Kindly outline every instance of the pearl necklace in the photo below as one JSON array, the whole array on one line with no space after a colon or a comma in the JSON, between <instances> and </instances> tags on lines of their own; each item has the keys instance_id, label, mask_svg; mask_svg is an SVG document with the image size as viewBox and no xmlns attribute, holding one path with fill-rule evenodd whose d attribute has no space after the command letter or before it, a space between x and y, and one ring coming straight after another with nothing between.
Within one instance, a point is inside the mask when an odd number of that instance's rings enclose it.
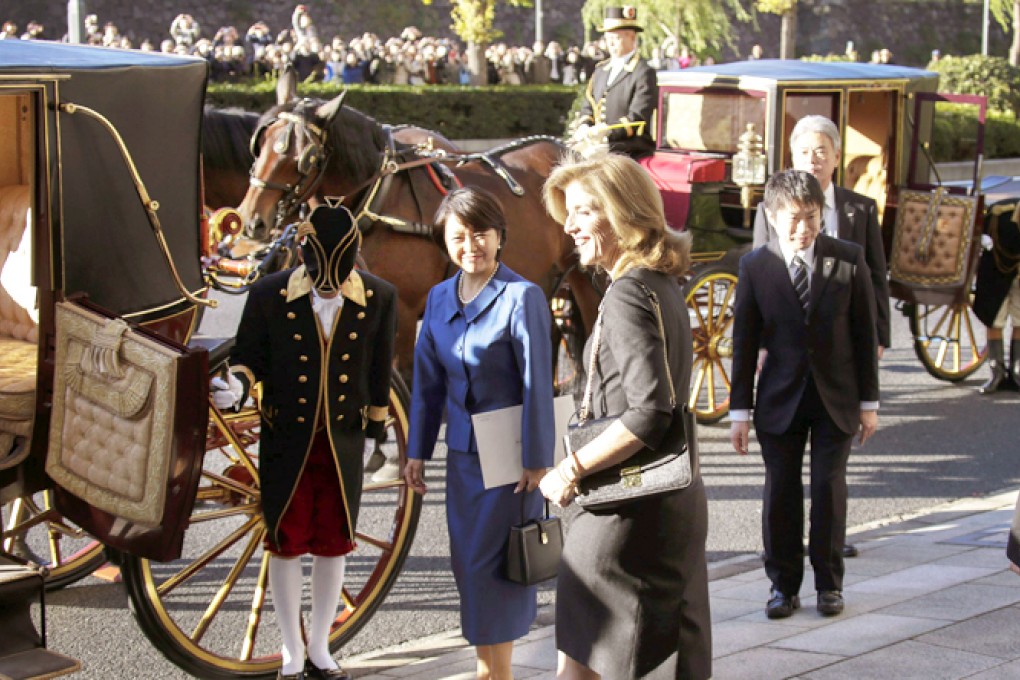
<instances>
[{"instance_id":1,"label":"pearl necklace","mask_svg":"<svg viewBox=\"0 0 1020 680\"><path fill-rule=\"evenodd\" d=\"M494 277L500 266L498 261L486 280L474 295L469 299L465 299L463 292L463 285L465 276L465 272L462 271L458 280L457 293L459 299L462 304L465 305L469 304L476 299Z\"/></svg>"}]
</instances>

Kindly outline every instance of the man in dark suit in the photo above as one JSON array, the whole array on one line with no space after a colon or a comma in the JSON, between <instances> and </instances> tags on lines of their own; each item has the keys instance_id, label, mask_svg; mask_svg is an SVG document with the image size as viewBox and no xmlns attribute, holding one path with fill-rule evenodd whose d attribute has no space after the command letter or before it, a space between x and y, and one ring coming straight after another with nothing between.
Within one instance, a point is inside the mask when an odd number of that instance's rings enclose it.
<instances>
[{"instance_id":1,"label":"man in dark suit","mask_svg":"<svg viewBox=\"0 0 1020 680\"><path fill-rule=\"evenodd\" d=\"M787 618L799 605L799 592L804 572L802 464L808 437L810 441L811 504L809 554L815 577L818 611L829 617L843 612L842 584L844 569L842 553L846 526L846 468L852 440L856 433L863 444L876 430L879 393L874 295L863 250L859 245L819 234L825 197L817 180L809 173L792 169L772 176L765 189L764 208L777 237L741 258L735 308L731 411L731 442L740 455L747 454L751 409L766 468L763 521L766 572L773 584L767 611L769 618ZM760 349L766 350L755 395L754 384Z\"/></svg>"},{"instance_id":2,"label":"man in dark suit","mask_svg":"<svg viewBox=\"0 0 1020 680\"><path fill-rule=\"evenodd\" d=\"M631 6L605 8L602 28L610 58L598 64L589 80L573 137L575 141L585 140L597 142L605 138L611 151L637 158L653 153L655 146L650 128L652 115L658 105L658 90L655 72L640 55L637 48L638 32L644 30L637 21L637 9Z\"/></svg>"},{"instance_id":3,"label":"man in dark suit","mask_svg":"<svg viewBox=\"0 0 1020 680\"><path fill-rule=\"evenodd\" d=\"M887 264L875 200L868 197L834 185L833 178L841 157L841 142L838 129L830 119L817 115L809 115L800 119L789 136L793 168L813 174L822 187L826 202L823 211L823 233L829 236L854 242L864 248L866 261L871 272L871 279L876 298L878 350L879 360L891 341L890 316L890 297L887 274ZM774 233L763 209L758 209L754 225L754 247L759 247L769 240ZM855 557L858 553L855 546L849 543L844 546L844 557Z\"/></svg>"},{"instance_id":4,"label":"man in dark suit","mask_svg":"<svg viewBox=\"0 0 1020 680\"><path fill-rule=\"evenodd\" d=\"M347 553L354 549L362 485L364 439L382 437L387 412L396 317L395 288L381 279L353 269L361 236L348 209L319 206L298 229L304 265L263 278L252 288L245 305L231 358L241 383L262 382L260 460L261 500L266 529L266 549L270 554L268 580L283 644L280 678L327 678L335 680L349 677L332 659L327 642L340 598ZM302 554L312 554L312 611L305 645L301 631Z\"/></svg>"}]
</instances>

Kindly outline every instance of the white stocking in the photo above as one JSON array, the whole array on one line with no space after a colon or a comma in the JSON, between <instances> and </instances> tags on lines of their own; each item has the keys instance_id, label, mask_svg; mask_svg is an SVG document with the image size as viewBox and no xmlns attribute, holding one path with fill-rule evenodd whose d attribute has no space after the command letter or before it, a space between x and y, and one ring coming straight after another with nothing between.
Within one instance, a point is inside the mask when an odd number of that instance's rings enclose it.
<instances>
[{"instance_id":1,"label":"white stocking","mask_svg":"<svg viewBox=\"0 0 1020 680\"><path fill-rule=\"evenodd\" d=\"M268 574L269 581L277 622L282 638L282 673L288 675L303 671L305 652L301 634L301 601L303 580L301 561L299 557L290 559L270 556Z\"/></svg>"},{"instance_id":2,"label":"white stocking","mask_svg":"<svg viewBox=\"0 0 1020 680\"><path fill-rule=\"evenodd\" d=\"M331 557L313 556L311 590L312 598L311 623L308 641L308 658L316 667L325 670L338 668L329 650L329 634L331 625L335 619L341 596L345 570L345 557Z\"/></svg>"}]
</instances>

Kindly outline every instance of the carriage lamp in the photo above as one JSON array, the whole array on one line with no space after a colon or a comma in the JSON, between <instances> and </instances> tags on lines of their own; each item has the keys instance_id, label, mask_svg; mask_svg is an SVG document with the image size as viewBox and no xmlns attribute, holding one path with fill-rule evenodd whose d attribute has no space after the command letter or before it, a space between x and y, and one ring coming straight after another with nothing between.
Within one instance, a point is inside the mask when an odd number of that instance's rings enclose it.
<instances>
[{"instance_id":1,"label":"carriage lamp","mask_svg":"<svg viewBox=\"0 0 1020 680\"><path fill-rule=\"evenodd\" d=\"M763 143L761 135L756 133L754 123L748 123L746 131L739 137L738 144L739 151L732 157L732 181L741 187L741 204L744 210L743 225L746 229L750 227L750 212L753 187L764 184L766 179L766 157L763 151Z\"/></svg>"}]
</instances>

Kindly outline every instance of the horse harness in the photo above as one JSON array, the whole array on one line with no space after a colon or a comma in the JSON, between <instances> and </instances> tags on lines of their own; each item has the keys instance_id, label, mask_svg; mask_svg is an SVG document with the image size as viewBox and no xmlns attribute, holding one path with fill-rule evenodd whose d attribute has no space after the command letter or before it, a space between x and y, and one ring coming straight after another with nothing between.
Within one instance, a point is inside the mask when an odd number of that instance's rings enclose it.
<instances>
[{"instance_id":1,"label":"horse harness","mask_svg":"<svg viewBox=\"0 0 1020 680\"><path fill-rule=\"evenodd\" d=\"M379 170L348 194L352 196L367 189L353 212L357 226L363 232L368 232L376 221L385 224L396 232L431 238L434 224L411 221L379 212L390 191L395 176L402 172L424 167L437 190L444 194L460 182L446 163L454 162L459 166L475 161L480 161L506 182L509 189L515 196L523 196L525 191L498 155L545 137L529 137L486 153L454 154L426 145L397 149L391 126L384 126L387 142ZM326 130L291 112L281 112L278 117L263 124L251 138L252 155L258 158L262 139L267 128L281 120L287 122L287 127L273 146L277 154L287 154L293 139L300 134L306 143L297 160L296 167L299 177L296 183L287 184L261 179L254 174L254 165L250 172L249 183L256 188L280 191L284 194L277 203L276 228L280 228L285 218L313 195L323 180L331 151ZM414 182L409 183L414 194ZM338 197L341 203L347 197Z\"/></svg>"}]
</instances>

